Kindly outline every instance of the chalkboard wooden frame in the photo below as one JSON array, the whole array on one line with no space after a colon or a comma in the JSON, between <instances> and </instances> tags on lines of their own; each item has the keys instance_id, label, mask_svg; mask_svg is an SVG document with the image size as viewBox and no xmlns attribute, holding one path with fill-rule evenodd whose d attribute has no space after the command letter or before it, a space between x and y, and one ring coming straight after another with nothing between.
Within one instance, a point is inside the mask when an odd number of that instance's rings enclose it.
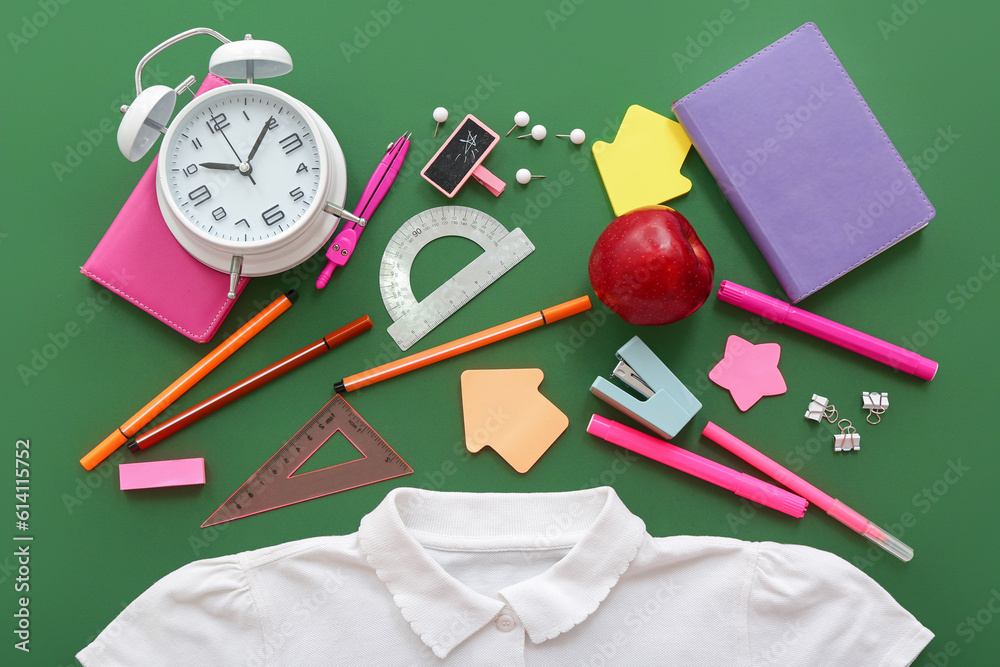
<instances>
[{"instance_id":1,"label":"chalkboard wooden frame","mask_svg":"<svg viewBox=\"0 0 1000 667\"><path fill-rule=\"evenodd\" d=\"M468 179L480 170L485 171L481 163L499 142L499 135L472 114L468 114L421 171L421 176L449 198L454 197ZM496 180L495 176L487 172L489 176ZM491 187L494 194L500 195Z\"/></svg>"}]
</instances>

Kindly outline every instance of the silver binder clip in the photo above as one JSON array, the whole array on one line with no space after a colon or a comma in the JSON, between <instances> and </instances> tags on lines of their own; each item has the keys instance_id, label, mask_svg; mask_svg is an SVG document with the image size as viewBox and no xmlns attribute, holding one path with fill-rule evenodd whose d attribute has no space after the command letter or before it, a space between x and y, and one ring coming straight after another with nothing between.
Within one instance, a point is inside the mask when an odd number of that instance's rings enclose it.
<instances>
[{"instance_id":1,"label":"silver binder clip","mask_svg":"<svg viewBox=\"0 0 1000 667\"><path fill-rule=\"evenodd\" d=\"M601 376L596 378L590 389L594 395L641 423L664 438L669 439L682 429L703 406L650 349L636 335L616 352L619 361L612 374L645 399L641 400Z\"/></svg>"},{"instance_id":2,"label":"silver binder clip","mask_svg":"<svg viewBox=\"0 0 1000 667\"><path fill-rule=\"evenodd\" d=\"M829 400L825 397L813 394L807 410L804 416L808 419L818 422L825 418L831 423L838 419L838 413L834 406L829 404Z\"/></svg>"},{"instance_id":3,"label":"silver binder clip","mask_svg":"<svg viewBox=\"0 0 1000 667\"><path fill-rule=\"evenodd\" d=\"M837 425L841 430L841 434L834 434L834 451L854 451L860 449L860 436L850 420L845 418L838 421Z\"/></svg>"},{"instance_id":4,"label":"silver binder clip","mask_svg":"<svg viewBox=\"0 0 1000 667\"><path fill-rule=\"evenodd\" d=\"M874 425L879 423L881 419L881 415L885 413L889 404L887 392L862 392L863 409L867 409L869 413L866 419L867 422Z\"/></svg>"}]
</instances>

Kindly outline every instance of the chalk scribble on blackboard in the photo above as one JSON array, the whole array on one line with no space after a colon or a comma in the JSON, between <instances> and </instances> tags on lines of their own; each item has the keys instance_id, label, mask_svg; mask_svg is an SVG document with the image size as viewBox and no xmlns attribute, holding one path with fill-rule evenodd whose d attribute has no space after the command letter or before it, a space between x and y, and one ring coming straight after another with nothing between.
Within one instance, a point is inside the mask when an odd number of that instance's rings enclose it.
<instances>
[{"instance_id":1,"label":"chalk scribble on blackboard","mask_svg":"<svg viewBox=\"0 0 1000 667\"><path fill-rule=\"evenodd\" d=\"M460 140L464 145L464 151L462 154L464 162L475 161L477 157L476 136L471 131L467 130L467 137Z\"/></svg>"}]
</instances>

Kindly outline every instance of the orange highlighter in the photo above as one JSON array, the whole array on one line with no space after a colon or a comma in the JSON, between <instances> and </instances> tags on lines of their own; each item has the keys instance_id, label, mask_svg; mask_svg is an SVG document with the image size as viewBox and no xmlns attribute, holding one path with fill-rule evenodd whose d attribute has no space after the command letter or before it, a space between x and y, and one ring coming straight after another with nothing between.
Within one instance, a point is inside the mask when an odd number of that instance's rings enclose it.
<instances>
[{"instance_id":1,"label":"orange highlighter","mask_svg":"<svg viewBox=\"0 0 1000 667\"><path fill-rule=\"evenodd\" d=\"M335 383L334 390L338 393L349 392L490 344L529 330L543 326L587 310L592 306L588 296L584 296L511 321L430 349L345 378Z\"/></svg>"},{"instance_id":2,"label":"orange highlighter","mask_svg":"<svg viewBox=\"0 0 1000 667\"><path fill-rule=\"evenodd\" d=\"M79 461L85 469L91 470L112 453L221 363L289 308L298 296L293 290L282 295L260 312L142 408L126 422L112 433Z\"/></svg>"}]
</instances>

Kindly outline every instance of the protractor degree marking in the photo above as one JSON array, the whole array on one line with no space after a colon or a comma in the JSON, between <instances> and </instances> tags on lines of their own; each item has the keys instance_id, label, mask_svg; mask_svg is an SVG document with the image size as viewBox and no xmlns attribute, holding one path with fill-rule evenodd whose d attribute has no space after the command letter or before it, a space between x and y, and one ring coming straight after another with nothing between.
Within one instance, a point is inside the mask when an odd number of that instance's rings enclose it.
<instances>
[{"instance_id":1,"label":"protractor degree marking","mask_svg":"<svg viewBox=\"0 0 1000 667\"><path fill-rule=\"evenodd\" d=\"M394 309L390 313L394 320L387 330L402 350L406 350L498 279L533 251L534 247L519 228L505 237L497 249L481 254L418 304L414 298L412 304L396 300Z\"/></svg>"},{"instance_id":2,"label":"protractor degree marking","mask_svg":"<svg viewBox=\"0 0 1000 667\"><path fill-rule=\"evenodd\" d=\"M496 249L509 232L499 221L477 210L460 206L442 206L418 213L402 224L389 240L380 265L380 290L384 306L394 320L401 316L400 309L409 310L418 304L411 287L411 270L416 257L422 248L433 241L446 236L455 236L474 241L486 254ZM478 222L475 226L462 224L463 220Z\"/></svg>"}]
</instances>

